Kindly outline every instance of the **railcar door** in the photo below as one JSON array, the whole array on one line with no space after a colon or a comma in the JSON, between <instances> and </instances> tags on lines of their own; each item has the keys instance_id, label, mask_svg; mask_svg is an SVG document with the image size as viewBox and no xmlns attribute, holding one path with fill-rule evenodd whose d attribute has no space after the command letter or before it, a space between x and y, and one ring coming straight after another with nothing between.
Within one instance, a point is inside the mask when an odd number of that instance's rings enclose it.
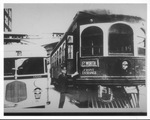
<instances>
[{"instance_id":1,"label":"railcar door","mask_svg":"<svg viewBox=\"0 0 150 120\"><path fill-rule=\"evenodd\" d=\"M67 74L69 75L74 73L75 71L75 62L76 58L75 60L74 46L74 40L72 35L68 35L67 38L67 52L66 50L67 54L67 57L66 55L67 59Z\"/></svg>"}]
</instances>

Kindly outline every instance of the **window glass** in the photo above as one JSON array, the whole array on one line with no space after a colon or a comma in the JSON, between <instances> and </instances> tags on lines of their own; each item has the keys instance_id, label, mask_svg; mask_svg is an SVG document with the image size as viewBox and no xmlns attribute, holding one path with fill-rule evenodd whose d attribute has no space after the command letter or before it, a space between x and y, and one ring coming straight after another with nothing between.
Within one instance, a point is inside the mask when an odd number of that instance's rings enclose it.
<instances>
[{"instance_id":1,"label":"window glass","mask_svg":"<svg viewBox=\"0 0 150 120\"><path fill-rule=\"evenodd\" d=\"M15 70L15 59L13 58L5 58L4 61L4 75L7 76L14 75L15 71L14 68Z\"/></svg>"},{"instance_id":2,"label":"window glass","mask_svg":"<svg viewBox=\"0 0 150 120\"><path fill-rule=\"evenodd\" d=\"M64 42L62 49L62 61L66 60L65 59L65 44Z\"/></svg>"},{"instance_id":3,"label":"window glass","mask_svg":"<svg viewBox=\"0 0 150 120\"><path fill-rule=\"evenodd\" d=\"M16 58L5 58L4 61L4 75L6 76L13 75L15 74L15 70L17 70L17 74L19 75L30 74L39 74L44 73L44 62L43 58L18 58L20 59ZM15 67L16 65L16 69Z\"/></svg>"},{"instance_id":4,"label":"window glass","mask_svg":"<svg viewBox=\"0 0 150 120\"><path fill-rule=\"evenodd\" d=\"M146 39L145 30L144 29L140 29L140 31L138 33L137 39L138 53L140 55L145 55L145 51L146 43L145 45Z\"/></svg>"},{"instance_id":5,"label":"window glass","mask_svg":"<svg viewBox=\"0 0 150 120\"><path fill-rule=\"evenodd\" d=\"M68 42L69 43L73 43L73 36L69 35L67 38Z\"/></svg>"},{"instance_id":6,"label":"window glass","mask_svg":"<svg viewBox=\"0 0 150 120\"><path fill-rule=\"evenodd\" d=\"M99 27L93 26L91 27L87 27L89 28L84 29L81 35L81 47L82 45L81 50L82 48L81 52L82 56L94 56L103 55L103 46L102 48L103 44L103 32Z\"/></svg>"},{"instance_id":7,"label":"window glass","mask_svg":"<svg viewBox=\"0 0 150 120\"><path fill-rule=\"evenodd\" d=\"M131 27L127 25L123 24L116 24L112 26L111 27L109 31L109 53L133 53L133 31Z\"/></svg>"},{"instance_id":8,"label":"window glass","mask_svg":"<svg viewBox=\"0 0 150 120\"><path fill-rule=\"evenodd\" d=\"M73 59L73 45L68 45L68 59Z\"/></svg>"},{"instance_id":9,"label":"window glass","mask_svg":"<svg viewBox=\"0 0 150 120\"><path fill-rule=\"evenodd\" d=\"M55 66L57 66L57 54L55 52Z\"/></svg>"},{"instance_id":10,"label":"window glass","mask_svg":"<svg viewBox=\"0 0 150 120\"><path fill-rule=\"evenodd\" d=\"M55 53L53 56L53 63L55 66Z\"/></svg>"},{"instance_id":11,"label":"window glass","mask_svg":"<svg viewBox=\"0 0 150 120\"><path fill-rule=\"evenodd\" d=\"M18 63L17 68L18 69L17 72L18 75L29 74L39 74L44 73L44 63L43 58L29 58L25 59L17 59L17 65Z\"/></svg>"},{"instance_id":12,"label":"window glass","mask_svg":"<svg viewBox=\"0 0 150 120\"><path fill-rule=\"evenodd\" d=\"M65 50L65 44L64 42L62 49Z\"/></svg>"},{"instance_id":13,"label":"window glass","mask_svg":"<svg viewBox=\"0 0 150 120\"><path fill-rule=\"evenodd\" d=\"M59 63L61 63L62 55L61 48L60 46L59 53Z\"/></svg>"},{"instance_id":14,"label":"window glass","mask_svg":"<svg viewBox=\"0 0 150 120\"><path fill-rule=\"evenodd\" d=\"M57 56L56 57L57 61L56 65L58 65L59 61L59 55L57 50Z\"/></svg>"}]
</instances>

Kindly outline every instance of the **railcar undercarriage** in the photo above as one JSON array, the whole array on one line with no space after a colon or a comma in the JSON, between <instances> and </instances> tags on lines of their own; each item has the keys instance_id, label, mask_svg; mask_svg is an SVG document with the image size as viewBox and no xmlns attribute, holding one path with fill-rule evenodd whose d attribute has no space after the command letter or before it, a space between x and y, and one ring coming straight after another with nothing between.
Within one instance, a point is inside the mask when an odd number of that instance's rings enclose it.
<instances>
[{"instance_id":1,"label":"railcar undercarriage","mask_svg":"<svg viewBox=\"0 0 150 120\"><path fill-rule=\"evenodd\" d=\"M139 91L138 86L103 86L99 85L97 86L77 86L74 88L69 88L68 91L72 95L68 97L70 97L70 101L75 104L80 108L138 108L140 107L139 102Z\"/></svg>"}]
</instances>

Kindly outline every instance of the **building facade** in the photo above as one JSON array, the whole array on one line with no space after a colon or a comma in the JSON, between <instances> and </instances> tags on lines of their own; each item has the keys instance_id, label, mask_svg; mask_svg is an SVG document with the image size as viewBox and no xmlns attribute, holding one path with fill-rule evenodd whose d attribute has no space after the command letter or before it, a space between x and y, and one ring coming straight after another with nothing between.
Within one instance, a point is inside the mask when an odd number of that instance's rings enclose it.
<instances>
[{"instance_id":1,"label":"building facade","mask_svg":"<svg viewBox=\"0 0 150 120\"><path fill-rule=\"evenodd\" d=\"M12 9L10 8L5 8L4 11L4 32L11 32L12 30Z\"/></svg>"}]
</instances>

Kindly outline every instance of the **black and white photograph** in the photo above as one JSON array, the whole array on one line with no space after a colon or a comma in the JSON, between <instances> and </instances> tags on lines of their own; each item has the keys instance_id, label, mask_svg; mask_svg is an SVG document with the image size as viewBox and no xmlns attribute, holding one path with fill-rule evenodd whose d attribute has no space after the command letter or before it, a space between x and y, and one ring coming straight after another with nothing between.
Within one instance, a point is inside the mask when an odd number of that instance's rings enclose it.
<instances>
[{"instance_id":1,"label":"black and white photograph","mask_svg":"<svg viewBox=\"0 0 150 120\"><path fill-rule=\"evenodd\" d=\"M6 116L62 116L118 116L147 116L148 103L147 96L147 46L147 3L64 3L21 3L3 3L3 51L3 96L3 115Z\"/></svg>"}]
</instances>

